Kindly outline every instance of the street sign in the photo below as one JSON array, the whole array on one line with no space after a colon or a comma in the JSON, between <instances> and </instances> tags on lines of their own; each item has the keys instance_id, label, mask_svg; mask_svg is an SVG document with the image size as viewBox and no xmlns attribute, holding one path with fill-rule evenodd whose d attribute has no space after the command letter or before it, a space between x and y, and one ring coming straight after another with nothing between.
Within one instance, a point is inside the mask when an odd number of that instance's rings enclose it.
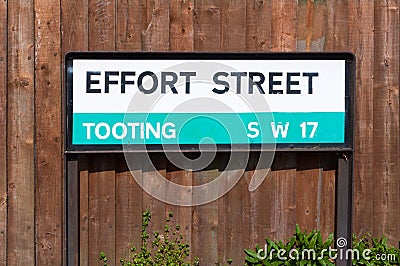
<instances>
[{"instance_id":1,"label":"street sign","mask_svg":"<svg viewBox=\"0 0 400 266\"><path fill-rule=\"evenodd\" d=\"M70 53L66 55L66 97L67 101L66 132L66 152L90 151L156 150L181 149L191 151L199 149L199 145L206 149L272 149L283 150L290 149L339 150L352 149L352 132L354 80L354 56L347 53L138 53Z\"/></svg>"}]
</instances>

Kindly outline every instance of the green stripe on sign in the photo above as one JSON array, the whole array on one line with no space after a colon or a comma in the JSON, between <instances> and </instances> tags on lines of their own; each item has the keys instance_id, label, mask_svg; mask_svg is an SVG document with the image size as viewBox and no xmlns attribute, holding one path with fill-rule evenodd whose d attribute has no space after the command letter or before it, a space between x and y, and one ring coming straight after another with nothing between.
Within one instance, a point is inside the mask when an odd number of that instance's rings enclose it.
<instances>
[{"instance_id":1,"label":"green stripe on sign","mask_svg":"<svg viewBox=\"0 0 400 266\"><path fill-rule=\"evenodd\" d=\"M106 114L98 113L73 113L72 145L81 145L122 144L197 144L201 143L208 144L254 144L291 143L296 144L319 143L344 143L345 121L345 112L326 112L286 113L278 112L276 113L175 113L171 114L163 113L110 113Z\"/></svg>"}]
</instances>

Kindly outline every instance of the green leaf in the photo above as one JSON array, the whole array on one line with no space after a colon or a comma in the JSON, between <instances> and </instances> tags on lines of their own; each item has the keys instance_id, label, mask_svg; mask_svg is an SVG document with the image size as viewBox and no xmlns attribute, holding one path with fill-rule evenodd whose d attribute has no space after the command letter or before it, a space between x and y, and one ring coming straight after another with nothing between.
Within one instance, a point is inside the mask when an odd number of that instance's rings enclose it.
<instances>
[{"instance_id":1,"label":"green leaf","mask_svg":"<svg viewBox=\"0 0 400 266\"><path fill-rule=\"evenodd\" d=\"M258 259L258 254L254 251L249 249L245 249L245 253L249 256L253 257Z\"/></svg>"},{"instance_id":2,"label":"green leaf","mask_svg":"<svg viewBox=\"0 0 400 266\"><path fill-rule=\"evenodd\" d=\"M246 262L255 263L259 262L260 260L257 258L246 256L245 260Z\"/></svg>"},{"instance_id":3,"label":"green leaf","mask_svg":"<svg viewBox=\"0 0 400 266\"><path fill-rule=\"evenodd\" d=\"M323 244L321 232L318 230L317 235L318 246L322 246Z\"/></svg>"}]
</instances>

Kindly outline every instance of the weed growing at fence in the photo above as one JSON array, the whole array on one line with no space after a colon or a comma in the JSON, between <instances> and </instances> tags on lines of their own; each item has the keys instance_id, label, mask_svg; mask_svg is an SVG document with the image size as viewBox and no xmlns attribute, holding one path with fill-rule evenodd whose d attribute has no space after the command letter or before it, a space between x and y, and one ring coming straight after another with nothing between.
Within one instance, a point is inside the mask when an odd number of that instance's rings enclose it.
<instances>
[{"instance_id":1,"label":"weed growing at fence","mask_svg":"<svg viewBox=\"0 0 400 266\"><path fill-rule=\"evenodd\" d=\"M245 249L246 256L245 261L245 265L313 265L317 266L322 265L334 265L334 264L328 252L322 250L328 250L332 245L334 237L332 233L324 242L319 230L313 230L312 232L308 233L301 231L298 225L296 225L296 232L285 245L282 241L274 241L266 237L266 246L261 248L257 246L255 251L249 249Z\"/></svg>"},{"instance_id":2,"label":"weed growing at fence","mask_svg":"<svg viewBox=\"0 0 400 266\"><path fill-rule=\"evenodd\" d=\"M354 234L353 239L353 250L357 251L358 254L366 254L366 256L360 256L353 259L352 264L355 265L377 266L380 265L400 265L400 249L390 246L387 242L387 238L383 236L379 238L373 238L368 235L358 238Z\"/></svg>"},{"instance_id":3,"label":"weed growing at fence","mask_svg":"<svg viewBox=\"0 0 400 266\"><path fill-rule=\"evenodd\" d=\"M360 238L353 236L351 249L344 249L347 245L347 240L339 237L336 241L336 247L333 246L333 234L330 234L328 238L324 241L319 230L314 230L309 233L301 231L298 225L296 225L296 232L286 244L266 238L266 243L264 247L256 246L256 250L245 249L246 256L245 259L245 265L251 266L268 265L302 265L325 266L334 265L335 260L339 259L344 260L352 259L352 265L364 265L368 266L389 265L400 265L400 249L387 245L387 237L372 238L368 235Z\"/></svg>"},{"instance_id":4,"label":"weed growing at fence","mask_svg":"<svg viewBox=\"0 0 400 266\"><path fill-rule=\"evenodd\" d=\"M185 266L198 265L198 259L195 257L193 261L189 261L189 254L190 250L189 245L183 238L182 234L180 232L180 225L171 226L171 219L174 215L170 212L166 218L166 222L162 232L156 231L151 236L148 232L148 227L151 220L151 215L150 211L145 211L143 214L142 227L142 233L141 237L142 241L142 246L138 249L135 247L131 247L129 258L121 258L120 261L121 265L125 266L144 265L150 265L159 266L164 265ZM100 260L103 261L104 265L108 265L108 260L105 253L101 251L100 256Z\"/></svg>"}]
</instances>

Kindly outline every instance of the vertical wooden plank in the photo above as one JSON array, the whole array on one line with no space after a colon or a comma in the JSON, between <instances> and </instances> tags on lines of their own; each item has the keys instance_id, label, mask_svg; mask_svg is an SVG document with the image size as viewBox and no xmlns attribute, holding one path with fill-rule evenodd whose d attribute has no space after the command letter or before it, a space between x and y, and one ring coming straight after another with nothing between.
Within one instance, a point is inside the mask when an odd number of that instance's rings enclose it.
<instances>
[{"instance_id":1,"label":"vertical wooden plank","mask_svg":"<svg viewBox=\"0 0 400 266\"><path fill-rule=\"evenodd\" d=\"M269 212L271 238L285 242L293 234L296 222L296 212L297 208L296 203L297 198L296 191L297 182L296 175L296 154L291 152L283 152L281 153L276 153L274 162L272 166L271 183L268 195L266 198L267 202L269 199L273 204Z\"/></svg>"},{"instance_id":2,"label":"vertical wooden plank","mask_svg":"<svg viewBox=\"0 0 400 266\"><path fill-rule=\"evenodd\" d=\"M147 24L145 28L143 28L143 42L142 46L143 50L148 51L169 51L169 1L165 0L147 0Z\"/></svg>"},{"instance_id":3,"label":"vertical wooden plank","mask_svg":"<svg viewBox=\"0 0 400 266\"><path fill-rule=\"evenodd\" d=\"M220 11L221 19L221 51L238 52L242 52L246 50L246 2L239 0L232 0L230 1L221 1L221 13Z\"/></svg>"},{"instance_id":4,"label":"vertical wooden plank","mask_svg":"<svg viewBox=\"0 0 400 266\"><path fill-rule=\"evenodd\" d=\"M7 24L7 1L0 2L0 143L4 143L0 147L0 265L7 265L7 191Z\"/></svg>"},{"instance_id":5,"label":"vertical wooden plank","mask_svg":"<svg viewBox=\"0 0 400 266\"><path fill-rule=\"evenodd\" d=\"M88 50L88 0L61 0L61 12L62 20L61 18L62 28L62 47L63 55L69 51L84 51Z\"/></svg>"},{"instance_id":6,"label":"vertical wooden plank","mask_svg":"<svg viewBox=\"0 0 400 266\"><path fill-rule=\"evenodd\" d=\"M298 158L297 162L298 166L298 171L296 177L296 223L299 224L301 229L310 230L317 228L319 229L321 212L322 207L321 204L323 170L320 166L319 157L317 154L303 153ZM298 51L316 52L324 50L324 35L326 28L324 28L325 14L325 7L322 3L308 0L303 0L298 2L297 17L298 15L297 31L297 47Z\"/></svg>"},{"instance_id":7,"label":"vertical wooden plank","mask_svg":"<svg viewBox=\"0 0 400 266\"><path fill-rule=\"evenodd\" d=\"M219 214L218 221L218 246L219 252L218 260L223 265L228 259L232 259L236 264L241 262L243 259L242 251L244 246L249 246L249 211L250 195L248 189L248 185L250 180L248 175L243 175L233 189L218 201L218 210ZM221 27L221 51L228 52L242 52L246 51L246 1L221 1L220 5ZM224 172L244 172L248 162L244 162L234 161L236 169L227 169L226 163L231 159L236 160L236 156L231 153L220 154L220 175ZM239 222L242 226L236 226Z\"/></svg>"},{"instance_id":8,"label":"vertical wooden plank","mask_svg":"<svg viewBox=\"0 0 400 266\"><path fill-rule=\"evenodd\" d=\"M143 38L142 49L146 51L167 51L169 48L169 2L164 0L146 0L147 15L146 24L142 31ZM165 203L160 201L143 191L143 210L150 210L153 217L148 229L151 236L155 230L156 231L163 232L166 215ZM166 179L166 174L167 160L163 154L151 154L151 164L156 167L155 169L149 164L150 162L143 160L143 172L142 177L143 179L143 183L150 184L157 187L157 175L163 175Z\"/></svg>"},{"instance_id":9,"label":"vertical wooden plank","mask_svg":"<svg viewBox=\"0 0 400 266\"><path fill-rule=\"evenodd\" d=\"M115 240L115 216L116 212L115 205L116 182L115 161L116 159L114 155L106 156L101 156L97 155L89 158L89 164L93 172L89 174L89 265L99 263L99 252L104 251L111 265L115 264L116 259ZM89 50L100 51L111 51L115 50L116 44L116 14L115 12L116 0L88 0L88 46Z\"/></svg>"},{"instance_id":10,"label":"vertical wooden plank","mask_svg":"<svg viewBox=\"0 0 400 266\"><path fill-rule=\"evenodd\" d=\"M115 231L115 260L116 262L123 258L128 258L131 247L141 248L141 235L142 215L143 211L142 204L143 203L142 190L135 180L133 174L137 178L142 178L142 171L139 169L129 169L125 162L125 157L118 157L115 191L116 202L115 211L116 218ZM116 50L121 51L140 51L142 48L142 27L143 23L146 19L146 5L145 1L139 0L130 1L124 0L117 0L116 7L117 13L116 20Z\"/></svg>"},{"instance_id":11,"label":"vertical wooden plank","mask_svg":"<svg viewBox=\"0 0 400 266\"><path fill-rule=\"evenodd\" d=\"M376 133L373 137L374 164L374 214L373 212L374 235L389 235L389 240L394 244L399 237L398 220L400 213L400 209L393 206L400 206L400 198L394 190L399 187L400 166L399 161L400 156L399 109L399 85L400 79L399 56L400 52L399 47L400 27L399 15L400 3L397 1L389 1L382 2L375 2L375 12L374 16L375 22L375 32L374 39L375 41L374 92L373 96L374 100L374 109L373 126Z\"/></svg>"},{"instance_id":12,"label":"vertical wooden plank","mask_svg":"<svg viewBox=\"0 0 400 266\"><path fill-rule=\"evenodd\" d=\"M151 153L150 155L151 163L149 160L145 159L142 160L142 174L143 182L144 186L151 186L155 188L161 188L160 175L166 178L166 173L167 161L164 154L158 153ZM165 233L164 232L164 228L166 216L166 208L165 203L159 200L148 194L144 190L142 191L143 197L143 210L150 210L152 218L148 228L148 234L152 237L154 232L157 231L161 234Z\"/></svg>"},{"instance_id":13,"label":"vertical wooden plank","mask_svg":"<svg viewBox=\"0 0 400 266\"><path fill-rule=\"evenodd\" d=\"M193 255L198 257L201 265L214 265L218 260L218 235L220 228L219 226L224 226L219 224L218 215L218 202L215 201L204 205L193 207L192 245ZM194 186L210 182L216 178L219 174L216 159L213 164L206 169L199 171L193 172L193 184ZM204 191L204 193L210 193L210 191ZM204 243L206 239L207 244Z\"/></svg>"},{"instance_id":14,"label":"vertical wooden plank","mask_svg":"<svg viewBox=\"0 0 400 266\"><path fill-rule=\"evenodd\" d=\"M117 0L116 10L116 26L117 24L116 33L116 50L121 51L140 51L142 47L142 26L144 17L145 5L142 0Z\"/></svg>"},{"instance_id":15,"label":"vertical wooden plank","mask_svg":"<svg viewBox=\"0 0 400 266\"><path fill-rule=\"evenodd\" d=\"M296 181L296 222L302 230L307 230L309 231L317 228L318 204L318 192L321 188L320 189L318 185L320 178L322 174L322 170L319 165L319 159L318 154L307 154L309 153L298 156L297 166Z\"/></svg>"},{"instance_id":16,"label":"vertical wooden plank","mask_svg":"<svg viewBox=\"0 0 400 266\"><path fill-rule=\"evenodd\" d=\"M89 241L89 199L88 195L89 189L89 177L88 162L87 157L81 156L79 163L79 213L80 224L79 222L80 230L79 245L80 249L79 254L79 264L83 266L89 264L89 245L88 247Z\"/></svg>"},{"instance_id":17,"label":"vertical wooden plank","mask_svg":"<svg viewBox=\"0 0 400 266\"><path fill-rule=\"evenodd\" d=\"M110 51L115 50L115 37L116 27L115 10L116 0L88 0L89 8L89 14L88 19L89 23L88 30L89 46L89 50L95 50Z\"/></svg>"},{"instance_id":18,"label":"vertical wooden plank","mask_svg":"<svg viewBox=\"0 0 400 266\"><path fill-rule=\"evenodd\" d=\"M302 0L298 3L298 24L297 51L308 51L319 52L324 51L327 31L327 6L325 0L320 1Z\"/></svg>"},{"instance_id":19,"label":"vertical wooden plank","mask_svg":"<svg viewBox=\"0 0 400 266\"><path fill-rule=\"evenodd\" d=\"M220 247L219 262L223 265L228 259L232 259L236 264L240 264L243 260L243 254L242 254L244 247L249 247L250 243L249 234L250 236L250 195L248 189L251 176L245 174L247 163L247 161L238 161L238 157L232 158L234 160L234 169L228 169L224 167L219 171L230 172L233 176L243 171L243 174L238 182L224 197L219 200L219 229L218 233L219 243L224 245ZM230 159L229 157L224 160L220 157L221 163L226 164Z\"/></svg>"},{"instance_id":20,"label":"vertical wooden plank","mask_svg":"<svg viewBox=\"0 0 400 266\"><path fill-rule=\"evenodd\" d=\"M272 16L271 1L246 1L246 50L250 52L257 52L270 51L272 38L271 37L271 30ZM261 246L265 243L265 238L270 236L270 222L269 211L273 205L273 201L269 197L272 187L272 181L271 174L268 175L263 182L255 191L250 192L249 227L249 242L248 247L254 248L257 244ZM251 153L247 171L246 169L245 178L250 178L254 175L254 170L258 162L259 157L258 153Z\"/></svg>"},{"instance_id":21,"label":"vertical wooden plank","mask_svg":"<svg viewBox=\"0 0 400 266\"><path fill-rule=\"evenodd\" d=\"M273 181L271 172L270 170L265 178L258 188L250 193L250 211L249 209L250 236L249 234L250 242L249 247L254 248L257 244L263 246L265 242L265 237L271 237L271 226L270 211L274 205L274 201L270 193L274 190L273 185ZM258 163L259 157L259 153L252 153L249 160L248 168L245 174L252 178L255 172L255 169ZM266 166L260 166L263 167L268 167Z\"/></svg>"},{"instance_id":22,"label":"vertical wooden plank","mask_svg":"<svg viewBox=\"0 0 400 266\"><path fill-rule=\"evenodd\" d=\"M348 38L349 28L348 11L349 13L348 4L351 1L346 1L342 0L338 1L327 0L327 12L328 30L328 34L326 40L325 50L330 52L339 51L344 51L348 49Z\"/></svg>"},{"instance_id":23,"label":"vertical wooden plank","mask_svg":"<svg viewBox=\"0 0 400 266\"><path fill-rule=\"evenodd\" d=\"M270 51L271 47L271 28L272 18L271 5L271 1L254 0L256 1L246 1L246 43L247 51Z\"/></svg>"},{"instance_id":24,"label":"vertical wooden plank","mask_svg":"<svg viewBox=\"0 0 400 266\"><path fill-rule=\"evenodd\" d=\"M194 0L188 0L186 1L170 1L169 18L169 47L171 51L193 51L194 47L194 15L193 17L194 9ZM194 251L191 244L192 240L192 207L187 207L170 205L166 205L166 212L172 212L174 215L173 220L174 224L180 224L180 232L183 236L185 241L190 244L190 252L188 260L193 260ZM187 165L182 169L175 166L172 162L168 162L167 169L167 179L174 183L186 186L192 186L192 173L191 166ZM175 195L177 198L192 197L192 193L181 193L183 194ZM166 193L169 193L168 186Z\"/></svg>"},{"instance_id":25,"label":"vertical wooden plank","mask_svg":"<svg viewBox=\"0 0 400 266\"><path fill-rule=\"evenodd\" d=\"M319 184L318 204L319 208L317 216L317 227L321 232L324 239L328 237L330 233L333 233L335 228L335 219L334 221L335 213L335 186L337 163L337 158L336 154L330 153L323 153L319 155L320 157L320 168L324 172L320 175Z\"/></svg>"},{"instance_id":26,"label":"vertical wooden plank","mask_svg":"<svg viewBox=\"0 0 400 266\"><path fill-rule=\"evenodd\" d=\"M142 212L143 214L142 205L142 190L133 177L142 179L142 171L139 169L128 169L128 168L122 156L118 157L115 194L116 198L116 205L115 216L116 214L115 235L116 263L122 258L128 258L130 249L133 246L139 249L141 245L141 238Z\"/></svg>"},{"instance_id":27,"label":"vertical wooden plank","mask_svg":"<svg viewBox=\"0 0 400 266\"><path fill-rule=\"evenodd\" d=\"M93 172L89 173L89 257L89 265L95 265L99 263L99 253L102 251L106 253L109 265L115 265L115 203L115 158L111 156L101 156L97 155L90 158L90 166Z\"/></svg>"},{"instance_id":28,"label":"vertical wooden plank","mask_svg":"<svg viewBox=\"0 0 400 266\"><path fill-rule=\"evenodd\" d=\"M194 0L187 0L185 1L171 1L169 13L170 17L169 21L170 25L170 37L169 35L170 43L170 51L193 51L194 47L194 29L193 25L194 15L193 17L194 9Z\"/></svg>"},{"instance_id":29,"label":"vertical wooden plank","mask_svg":"<svg viewBox=\"0 0 400 266\"><path fill-rule=\"evenodd\" d=\"M290 0L288 1L272 1L271 7L272 13L272 27L271 31L272 37L271 43L272 47L272 51L277 52L281 52L294 51L296 48L296 42L297 8L297 1Z\"/></svg>"},{"instance_id":30,"label":"vertical wooden plank","mask_svg":"<svg viewBox=\"0 0 400 266\"><path fill-rule=\"evenodd\" d=\"M276 170L272 174L272 185L269 190L272 198L273 205L270 212L271 236L276 239L285 240L291 235L294 230L296 219L296 172L295 168L297 159L295 153L289 153L285 154L278 154L272 167ZM275 52L293 51L296 50L297 26L297 1L272 1L271 6L272 13L271 44L271 50Z\"/></svg>"},{"instance_id":31,"label":"vertical wooden plank","mask_svg":"<svg viewBox=\"0 0 400 266\"><path fill-rule=\"evenodd\" d=\"M9 196L8 209L8 236L7 259L9 265L27 264L34 265L35 261L34 238L34 118L34 18L33 1L26 0L8 2L8 131L8 152L8 192Z\"/></svg>"},{"instance_id":32,"label":"vertical wooden plank","mask_svg":"<svg viewBox=\"0 0 400 266\"><path fill-rule=\"evenodd\" d=\"M349 42L350 50L354 52L357 60L356 64L357 68L356 78L355 129L355 150L354 159L355 163L354 174L354 208L353 215L354 233L358 235L364 234L367 232L372 232L373 222L374 201L370 199L375 189L373 184L374 172L373 135L374 137L373 122L374 113L373 104L374 100L373 96L374 92L374 1L349 1Z\"/></svg>"},{"instance_id":33,"label":"vertical wooden plank","mask_svg":"<svg viewBox=\"0 0 400 266\"><path fill-rule=\"evenodd\" d=\"M166 213L173 212L172 226L180 225L180 232L183 237L185 242L191 244L192 238L192 207L179 206L167 204L166 207ZM189 166L185 169L178 168L169 161L167 168L167 173L166 171L167 179L171 182L185 186L192 186L192 172L189 168ZM173 196L177 198L181 198L192 197L192 194L189 192L186 193L182 192ZM193 254L192 246L190 246L191 252L190 252L188 260L193 259ZM166 191L167 195L172 192L167 186Z\"/></svg>"},{"instance_id":34,"label":"vertical wooden plank","mask_svg":"<svg viewBox=\"0 0 400 266\"><path fill-rule=\"evenodd\" d=\"M60 89L61 77L61 49L60 18L60 2L54 1L35 0L35 37L36 41L35 68L35 108L36 168L35 198L36 232L36 263L40 265L62 265L62 247L63 203L62 199L63 191L62 141L61 128L61 93Z\"/></svg>"},{"instance_id":35,"label":"vertical wooden plank","mask_svg":"<svg viewBox=\"0 0 400 266\"><path fill-rule=\"evenodd\" d=\"M77 1L73 0L63 0L61 3L61 18L62 40L61 47L63 57L67 51L84 51L88 50L88 0L81 0ZM89 176L87 158L85 157L84 161L80 162L83 164L82 169L83 172L80 173L80 217L80 236L79 243L80 252L79 256L80 260L80 265L88 265L89 257L89 220L88 192ZM65 247L69 241L68 235L64 236L66 240ZM62 103L63 109L65 109L64 103ZM70 195L63 195L68 198Z\"/></svg>"},{"instance_id":36,"label":"vertical wooden plank","mask_svg":"<svg viewBox=\"0 0 400 266\"><path fill-rule=\"evenodd\" d=\"M204 1L199 1L195 2L194 19L194 47L195 51L220 51L221 36L220 5L220 1L216 0L206 0Z\"/></svg>"},{"instance_id":37,"label":"vertical wooden plank","mask_svg":"<svg viewBox=\"0 0 400 266\"><path fill-rule=\"evenodd\" d=\"M218 244L218 232L224 225L221 220L220 224L218 210L220 203L214 201L204 205L193 207L193 214L192 243L194 253L200 260L200 264L208 265L212 265L218 262L218 252L221 247ZM213 52L220 51L221 47L221 24L220 1L216 0L208 0L204 1L198 1L194 2L195 6L194 13L194 47L195 51L202 51ZM197 185L212 181L218 176L218 156L208 168L200 171L193 172L193 184ZM204 239L207 239L209 245L204 245Z\"/></svg>"}]
</instances>

